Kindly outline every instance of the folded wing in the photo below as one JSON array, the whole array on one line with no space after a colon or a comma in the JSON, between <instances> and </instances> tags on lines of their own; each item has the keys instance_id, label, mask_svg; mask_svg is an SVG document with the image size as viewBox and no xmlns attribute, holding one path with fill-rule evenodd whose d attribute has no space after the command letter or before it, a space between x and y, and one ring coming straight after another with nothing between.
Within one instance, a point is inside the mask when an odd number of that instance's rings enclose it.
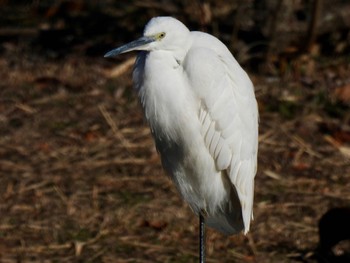
<instances>
[{"instance_id":1,"label":"folded wing","mask_svg":"<svg viewBox=\"0 0 350 263\"><path fill-rule=\"evenodd\" d=\"M258 127L258 111L253 86L249 78L224 45L217 39L207 34L192 31L194 41L184 63L184 68L194 93L200 99L200 103L198 116L201 124L201 132L206 146L214 160L218 171L226 171L238 195L241 206L245 232L248 232L251 218L254 192L254 179L257 167ZM198 43L207 43L206 47Z\"/></svg>"}]
</instances>

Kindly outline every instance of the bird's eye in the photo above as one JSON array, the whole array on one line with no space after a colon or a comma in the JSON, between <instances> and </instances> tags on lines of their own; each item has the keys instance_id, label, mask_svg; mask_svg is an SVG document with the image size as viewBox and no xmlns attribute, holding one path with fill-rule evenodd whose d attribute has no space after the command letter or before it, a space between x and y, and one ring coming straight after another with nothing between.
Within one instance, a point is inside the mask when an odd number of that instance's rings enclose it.
<instances>
[{"instance_id":1,"label":"bird's eye","mask_svg":"<svg viewBox=\"0 0 350 263\"><path fill-rule=\"evenodd\" d=\"M165 32L161 32L163 33L159 33L158 36L158 40L160 40L165 37L166 33L165 35Z\"/></svg>"}]
</instances>

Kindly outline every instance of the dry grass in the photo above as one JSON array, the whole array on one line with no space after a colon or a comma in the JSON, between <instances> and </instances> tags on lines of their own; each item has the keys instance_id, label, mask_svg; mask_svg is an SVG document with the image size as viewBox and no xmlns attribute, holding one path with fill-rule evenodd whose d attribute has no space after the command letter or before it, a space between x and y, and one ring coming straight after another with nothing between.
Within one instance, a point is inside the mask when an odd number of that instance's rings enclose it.
<instances>
[{"instance_id":1,"label":"dry grass","mask_svg":"<svg viewBox=\"0 0 350 263\"><path fill-rule=\"evenodd\" d=\"M69 57L65 61L53 62L38 60L35 68L25 63L14 69L9 66L20 62L1 59L0 63L10 74L3 78L2 90L0 156L1 186L0 254L2 262L26 262L30 261L63 262L195 262L197 247L197 220L189 209L180 199L169 179L164 175L148 129L145 125L135 95L130 90L130 68L117 79L107 79L109 69L114 67L113 63L100 60L94 62L80 58L77 65L75 57ZM336 122L318 112L307 112L307 105L291 119L285 119L277 112L268 112L266 108L278 84L267 84L260 78L257 87L257 95L261 104L259 170L256 181L255 216L251 231L247 236L226 237L210 230L208 234L208 262L291 262L291 257L313 249L317 243L317 219L330 207L344 205L349 202L349 157L344 154L317 129L319 123Z\"/></svg>"}]
</instances>

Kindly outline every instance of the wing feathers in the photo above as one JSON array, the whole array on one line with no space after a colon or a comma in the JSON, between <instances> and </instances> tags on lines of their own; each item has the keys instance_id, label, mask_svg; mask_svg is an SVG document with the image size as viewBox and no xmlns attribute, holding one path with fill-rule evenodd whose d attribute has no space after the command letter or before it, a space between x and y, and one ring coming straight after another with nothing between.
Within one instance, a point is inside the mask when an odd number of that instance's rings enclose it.
<instances>
[{"instance_id":1,"label":"wing feathers","mask_svg":"<svg viewBox=\"0 0 350 263\"><path fill-rule=\"evenodd\" d=\"M204 110L204 108L200 108L200 118L205 115L202 122L202 135L204 135L205 143L210 153L216 161L216 165L218 170L223 170L227 169L230 163L231 157L232 155L227 143L220 133L217 129L215 121L213 121L209 113Z\"/></svg>"},{"instance_id":2,"label":"wing feathers","mask_svg":"<svg viewBox=\"0 0 350 263\"><path fill-rule=\"evenodd\" d=\"M187 55L184 65L189 81L194 93L201 101L199 112L199 119L202 125L201 132L206 146L209 152L215 161L216 167L218 171L226 171L231 182L234 186L240 201L245 231L246 233L249 229L250 220L252 216L253 192L253 185L256 169L258 116L256 102L253 87L248 77L238 64L232 57L226 48L221 48L214 50L208 48L195 46L195 43ZM199 63L195 61L202 61L204 56L211 63ZM205 36L200 34L201 38Z\"/></svg>"},{"instance_id":3,"label":"wing feathers","mask_svg":"<svg viewBox=\"0 0 350 263\"><path fill-rule=\"evenodd\" d=\"M209 150L212 156L216 157L215 154L215 150L218 144L221 137L219 132L216 131L213 136L212 140L210 144Z\"/></svg>"}]
</instances>

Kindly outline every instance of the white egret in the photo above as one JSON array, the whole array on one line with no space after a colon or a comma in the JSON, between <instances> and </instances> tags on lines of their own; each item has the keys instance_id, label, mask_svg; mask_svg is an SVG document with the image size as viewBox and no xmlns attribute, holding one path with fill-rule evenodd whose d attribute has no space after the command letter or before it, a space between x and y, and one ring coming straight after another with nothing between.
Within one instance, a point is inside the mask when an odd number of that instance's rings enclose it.
<instances>
[{"instance_id":1,"label":"white egret","mask_svg":"<svg viewBox=\"0 0 350 263\"><path fill-rule=\"evenodd\" d=\"M144 111L145 118L148 122L164 168L174 182L184 200L188 202L194 213L200 217L200 261L204 262L205 255L204 232L204 224L228 235L234 234L241 231L248 232L252 215L254 180L257 168L258 130L258 110L252 83L247 75L223 43L215 37L203 32L192 32L182 23L173 17L155 17L148 22L141 38L108 52L104 57L112 57L119 54L135 50L141 51L137 57L133 73L133 81Z\"/></svg>"}]
</instances>

